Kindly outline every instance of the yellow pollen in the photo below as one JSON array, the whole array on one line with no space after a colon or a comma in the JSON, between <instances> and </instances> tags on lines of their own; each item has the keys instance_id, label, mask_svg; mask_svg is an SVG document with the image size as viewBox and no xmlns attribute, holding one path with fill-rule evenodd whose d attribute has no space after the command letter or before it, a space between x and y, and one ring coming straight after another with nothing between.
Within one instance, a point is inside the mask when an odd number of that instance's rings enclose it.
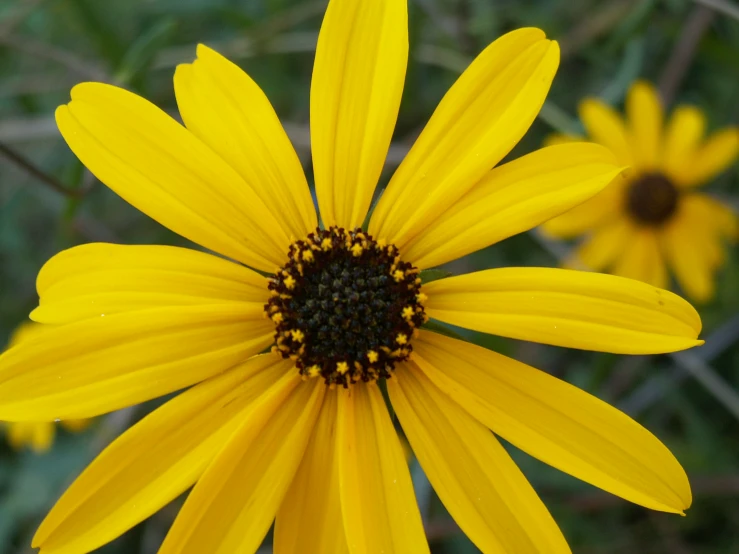
<instances>
[{"instance_id":1,"label":"yellow pollen","mask_svg":"<svg viewBox=\"0 0 739 554\"><path fill-rule=\"evenodd\" d=\"M400 282L405 276L405 274L402 270L398 269L391 274L396 282Z\"/></svg>"},{"instance_id":2,"label":"yellow pollen","mask_svg":"<svg viewBox=\"0 0 739 554\"><path fill-rule=\"evenodd\" d=\"M314 260L314 256L312 251L310 250L304 250L302 253L302 257L304 261L309 262L313 261Z\"/></svg>"},{"instance_id":3,"label":"yellow pollen","mask_svg":"<svg viewBox=\"0 0 739 554\"><path fill-rule=\"evenodd\" d=\"M340 374L343 375L348 372L349 368L348 364L347 363L342 361L342 362L337 363L336 367L336 371Z\"/></svg>"},{"instance_id":4,"label":"yellow pollen","mask_svg":"<svg viewBox=\"0 0 739 554\"><path fill-rule=\"evenodd\" d=\"M418 293L416 296L417 301L422 304L426 302L428 300L428 296L426 294L422 293Z\"/></svg>"},{"instance_id":5,"label":"yellow pollen","mask_svg":"<svg viewBox=\"0 0 739 554\"><path fill-rule=\"evenodd\" d=\"M411 306L406 306L402 311L402 316L405 320L410 321L413 316L415 312L413 307Z\"/></svg>"},{"instance_id":6,"label":"yellow pollen","mask_svg":"<svg viewBox=\"0 0 739 554\"><path fill-rule=\"evenodd\" d=\"M370 363L374 363L378 361L379 357L378 353L373 350L371 350L367 352L367 357Z\"/></svg>"},{"instance_id":7,"label":"yellow pollen","mask_svg":"<svg viewBox=\"0 0 739 554\"><path fill-rule=\"evenodd\" d=\"M296 284L296 280L290 275L288 275L283 281L285 285L289 290L293 290Z\"/></svg>"},{"instance_id":8,"label":"yellow pollen","mask_svg":"<svg viewBox=\"0 0 739 554\"><path fill-rule=\"evenodd\" d=\"M401 345L402 345L407 343L408 339L407 335L403 333L399 333L396 337L396 342Z\"/></svg>"},{"instance_id":9,"label":"yellow pollen","mask_svg":"<svg viewBox=\"0 0 739 554\"><path fill-rule=\"evenodd\" d=\"M304 339L304 334L301 330L297 329L298 330L291 330L290 332L294 341L298 342L302 342Z\"/></svg>"},{"instance_id":10,"label":"yellow pollen","mask_svg":"<svg viewBox=\"0 0 739 554\"><path fill-rule=\"evenodd\" d=\"M324 238L321 244L321 248L325 251L331 250L332 246L332 240L329 238Z\"/></svg>"},{"instance_id":11,"label":"yellow pollen","mask_svg":"<svg viewBox=\"0 0 739 554\"><path fill-rule=\"evenodd\" d=\"M274 323L277 324L281 323L283 320L283 316L281 312L277 312L273 314L272 314L271 318Z\"/></svg>"},{"instance_id":12,"label":"yellow pollen","mask_svg":"<svg viewBox=\"0 0 739 554\"><path fill-rule=\"evenodd\" d=\"M317 365L313 365L308 368L308 375L312 378L318 377L320 375L321 367Z\"/></svg>"},{"instance_id":13,"label":"yellow pollen","mask_svg":"<svg viewBox=\"0 0 739 554\"><path fill-rule=\"evenodd\" d=\"M354 244L351 248L352 253L354 257L360 257L363 251L363 247L359 244Z\"/></svg>"}]
</instances>

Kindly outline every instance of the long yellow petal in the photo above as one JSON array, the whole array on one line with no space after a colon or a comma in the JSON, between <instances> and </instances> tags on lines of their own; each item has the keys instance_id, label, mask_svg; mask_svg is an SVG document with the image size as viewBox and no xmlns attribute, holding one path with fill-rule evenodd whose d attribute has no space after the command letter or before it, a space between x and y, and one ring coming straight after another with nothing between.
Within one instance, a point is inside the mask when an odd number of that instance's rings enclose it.
<instances>
[{"instance_id":1,"label":"long yellow petal","mask_svg":"<svg viewBox=\"0 0 739 554\"><path fill-rule=\"evenodd\" d=\"M330 0L319 35L314 64L310 101L311 138L316 190L322 220L325 226L337 225L352 228L362 226L383 167L398 114L405 77L408 54L407 2L394 0Z\"/></svg>"},{"instance_id":2,"label":"long yellow petal","mask_svg":"<svg viewBox=\"0 0 739 554\"><path fill-rule=\"evenodd\" d=\"M624 120L615 110L598 99L588 98L581 102L578 109L581 120L590 138L594 141L606 147L612 151L620 163L626 165L633 165L635 160Z\"/></svg>"},{"instance_id":3,"label":"long yellow petal","mask_svg":"<svg viewBox=\"0 0 739 554\"><path fill-rule=\"evenodd\" d=\"M722 239L720 210L713 210L708 207L711 201L706 196L698 194L689 194L682 198L676 217L668 224L661 234L661 243L667 260L685 294L698 302L705 302L711 299L715 293L714 270L720 261L711 250Z\"/></svg>"},{"instance_id":4,"label":"long yellow petal","mask_svg":"<svg viewBox=\"0 0 739 554\"><path fill-rule=\"evenodd\" d=\"M660 246L657 232L650 228L636 228L630 238L630 242L624 245L618 261L614 264L612 274L638 280L659 288L665 288L669 285L668 277Z\"/></svg>"},{"instance_id":5,"label":"long yellow petal","mask_svg":"<svg viewBox=\"0 0 739 554\"><path fill-rule=\"evenodd\" d=\"M63 324L91 317L158 307L237 302L266 303L269 295L266 279L255 272L237 264L212 255L188 249L165 246L127 246L99 243L93 243L75 247L57 254L44 265L37 278L37 289L41 304L30 316L36 321L49 324Z\"/></svg>"},{"instance_id":6,"label":"long yellow petal","mask_svg":"<svg viewBox=\"0 0 739 554\"><path fill-rule=\"evenodd\" d=\"M373 554L381 552L388 554L422 553L429 552L407 465L399 439L388 414L382 395L376 383L360 384L339 391L337 433L338 473L343 521L350 552L354 554Z\"/></svg>"},{"instance_id":7,"label":"long yellow petal","mask_svg":"<svg viewBox=\"0 0 739 554\"><path fill-rule=\"evenodd\" d=\"M573 238L603 226L612 224L619 219L621 212L619 208L624 202L626 189L633 178L633 171L629 169L614 177L610 184L591 198L563 214L544 222L541 228L547 234L554 237L565 239Z\"/></svg>"},{"instance_id":8,"label":"long yellow petal","mask_svg":"<svg viewBox=\"0 0 739 554\"><path fill-rule=\"evenodd\" d=\"M684 187L693 187L702 185L722 172L732 165L739 156L739 128L726 128L709 136L705 143L695 150L689 164L684 167L680 174L673 175L678 184Z\"/></svg>"},{"instance_id":9,"label":"long yellow petal","mask_svg":"<svg viewBox=\"0 0 739 554\"><path fill-rule=\"evenodd\" d=\"M626 100L626 111L630 133L632 138L632 150L634 158L634 165L645 170L653 170L658 166L661 159L663 117L663 108L657 92L651 83L643 81L637 81L629 89Z\"/></svg>"},{"instance_id":10,"label":"long yellow petal","mask_svg":"<svg viewBox=\"0 0 739 554\"><path fill-rule=\"evenodd\" d=\"M423 291L428 297L426 312L431 317L453 324L483 332L524 340L574 348L618 353L641 354L678 351L701 344L696 338L701 330L700 317L693 307L675 294L640 282L616 276L554 268L502 268L483 271L434 281L424 286Z\"/></svg>"},{"instance_id":11,"label":"long yellow petal","mask_svg":"<svg viewBox=\"0 0 739 554\"><path fill-rule=\"evenodd\" d=\"M274 554L328 553L333 554L344 554L349 552L342 521L339 488L338 465L336 446L336 435L338 400L338 391L326 391L323 404L311 438L300 466L277 514L274 535Z\"/></svg>"},{"instance_id":12,"label":"long yellow petal","mask_svg":"<svg viewBox=\"0 0 739 554\"><path fill-rule=\"evenodd\" d=\"M669 120L665 133L665 139L662 157L662 165L665 172L674 182L679 182L684 169L690 162L705 133L706 123L705 116L701 110L692 106L684 105L676 107Z\"/></svg>"},{"instance_id":13,"label":"long yellow petal","mask_svg":"<svg viewBox=\"0 0 739 554\"><path fill-rule=\"evenodd\" d=\"M187 128L232 166L260 198L281 225L287 235L294 239L302 238L317 227L316 212L300 161L269 100L256 83L240 68L213 50L203 45L198 45L196 62L179 65L174 76L175 92L180 113Z\"/></svg>"},{"instance_id":14,"label":"long yellow petal","mask_svg":"<svg viewBox=\"0 0 739 554\"><path fill-rule=\"evenodd\" d=\"M109 542L158 510L193 485L241 422L251 403L289 372L294 372L293 364L270 354L255 357L237 367L187 390L151 413L120 436L95 459L62 496L36 532L33 543L44 554L72 554L91 551Z\"/></svg>"},{"instance_id":15,"label":"long yellow petal","mask_svg":"<svg viewBox=\"0 0 739 554\"><path fill-rule=\"evenodd\" d=\"M603 147L592 143L571 143L542 149L494 169L481 181L440 216L431 228L405 245L403 256L420 268L437 266L529 229L585 201L604 188L621 171L611 153Z\"/></svg>"},{"instance_id":16,"label":"long yellow petal","mask_svg":"<svg viewBox=\"0 0 739 554\"><path fill-rule=\"evenodd\" d=\"M477 57L443 98L429 122L396 172L377 205L370 222L369 232L377 238L386 239L401 248L411 239L435 223L435 219L450 205L466 193L515 146L528 129L542 106L559 63L558 43L546 40L542 31L532 28L524 28L507 34L495 41Z\"/></svg>"},{"instance_id":17,"label":"long yellow petal","mask_svg":"<svg viewBox=\"0 0 739 554\"><path fill-rule=\"evenodd\" d=\"M234 303L150 309L89 319L48 329L38 338L25 341L0 356L0 420L53 420L91 417L160 396L194 384L234 366L264 349L272 340L274 326L264 318L261 303Z\"/></svg>"},{"instance_id":18,"label":"long yellow petal","mask_svg":"<svg viewBox=\"0 0 739 554\"><path fill-rule=\"evenodd\" d=\"M432 383L413 361L396 368L396 378L388 380L388 389L393 406L415 454L438 495L452 516L464 532L483 553L569 553L570 549L556 524L532 487L502 446L488 430Z\"/></svg>"},{"instance_id":19,"label":"long yellow petal","mask_svg":"<svg viewBox=\"0 0 739 554\"><path fill-rule=\"evenodd\" d=\"M435 385L448 394L474 417L506 440L533 456L554 467L632 502L657 510L680 513L691 505L691 491L685 472L669 450L651 433L625 414L571 385L524 364L472 344L428 332L423 332L414 345L413 359Z\"/></svg>"},{"instance_id":20,"label":"long yellow petal","mask_svg":"<svg viewBox=\"0 0 739 554\"><path fill-rule=\"evenodd\" d=\"M596 229L582 244L578 246L571 260L567 262L567 265L577 269L579 265L583 265L589 270L600 271L610 266L615 259L629 246L631 237L634 231L634 227L627 217L621 217Z\"/></svg>"},{"instance_id":21,"label":"long yellow petal","mask_svg":"<svg viewBox=\"0 0 739 554\"><path fill-rule=\"evenodd\" d=\"M227 554L256 552L268 530L299 465L320 409L326 385L318 379L302 383L297 372L285 377L254 403L240 428L235 432L193 489L159 550L159 554Z\"/></svg>"},{"instance_id":22,"label":"long yellow petal","mask_svg":"<svg viewBox=\"0 0 739 554\"><path fill-rule=\"evenodd\" d=\"M57 109L56 118L59 129L72 150L94 175L128 202L162 224L181 235L205 247L261 270L273 271L286 261L289 238L262 201L234 169L191 133L154 105L134 94L113 86L99 83L83 83L71 89L72 102Z\"/></svg>"}]
</instances>

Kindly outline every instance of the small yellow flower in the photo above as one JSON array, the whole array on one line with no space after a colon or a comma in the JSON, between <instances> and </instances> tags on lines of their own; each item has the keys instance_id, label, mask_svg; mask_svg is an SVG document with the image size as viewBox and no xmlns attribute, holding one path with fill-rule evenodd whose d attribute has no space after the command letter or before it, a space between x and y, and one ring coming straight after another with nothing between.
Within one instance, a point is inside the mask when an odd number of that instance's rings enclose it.
<instances>
[{"instance_id":1,"label":"small yellow flower","mask_svg":"<svg viewBox=\"0 0 739 554\"><path fill-rule=\"evenodd\" d=\"M594 198L542 226L549 234L562 238L570 238L587 233L587 238L578 248L570 264L580 264L597 271L606 269L615 274L641 280L662 288L668 287L668 266L682 288L695 301L707 301L714 295L714 273L724 260L724 240L739 238L739 221L731 209L710 196L695 191L731 165L739 154L739 128L725 128L705 138L705 117L699 109L685 105L677 107L666 125L660 100L652 85L639 81L632 86L627 97L625 119L597 99L587 99L580 105L580 116L590 139L611 149L622 164L631 166L630 170ZM549 143L561 143L579 139L575 137L553 136Z\"/></svg>"},{"instance_id":2,"label":"small yellow flower","mask_svg":"<svg viewBox=\"0 0 739 554\"><path fill-rule=\"evenodd\" d=\"M4 423L8 442L14 449L19 450L29 446L35 452L40 454L49 451L53 444L56 433L56 424L52 421L23 421ZM12 335L8 347L8 349L22 342L40 336L45 326L29 322L20 325ZM63 427L72 432L79 432L85 430L91 423L92 419L71 419L60 422Z\"/></svg>"},{"instance_id":3,"label":"small yellow flower","mask_svg":"<svg viewBox=\"0 0 739 554\"><path fill-rule=\"evenodd\" d=\"M57 110L57 123L68 145L101 181L157 221L219 255L166 246L83 245L58 254L43 267L36 282L41 301L32 318L56 326L32 344L17 346L0 357L0 418L17 421L35 418L92 416L184 389L112 442L68 489L38 529L32 544L43 552L82 554L109 542L191 488L159 554L254 553L275 520L274 549L277 553L385 552L422 554L429 551L403 451L378 382L386 379L388 395L415 455L456 522L483 552L569 552L567 543L541 500L496 438L496 434L553 466L642 506L679 514L691 504L690 487L681 465L653 435L622 413L563 381L489 350L421 328L428 318L479 331L562 346L631 354L678 351L696 345L702 322L692 306L672 293L624 278L558 269L528 268L494 269L423 283L419 273L531 228L579 204L606 186L622 170L605 147L586 143L554 146L497 166L530 127L547 94L559 62L558 46L533 27L510 32L487 47L451 88L380 197L365 231L361 230L383 168L400 104L409 49L406 0L330 0L318 41L311 85L311 133L313 164L321 228L301 164L265 95L242 70L212 50L200 45L195 62L176 68L175 91L184 127L143 98L107 84L85 83L72 89L72 101Z\"/></svg>"}]
</instances>

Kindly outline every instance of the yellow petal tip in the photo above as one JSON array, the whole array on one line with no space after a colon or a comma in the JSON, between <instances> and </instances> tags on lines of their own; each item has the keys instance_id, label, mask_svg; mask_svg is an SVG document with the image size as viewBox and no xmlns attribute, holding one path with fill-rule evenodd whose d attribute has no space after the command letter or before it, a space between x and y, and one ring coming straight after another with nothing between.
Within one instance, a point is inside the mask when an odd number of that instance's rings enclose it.
<instances>
[{"instance_id":1,"label":"yellow petal tip","mask_svg":"<svg viewBox=\"0 0 739 554\"><path fill-rule=\"evenodd\" d=\"M196 56L199 58L207 56L216 52L213 49L206 45L202 43L198 43L196 47Z\"/></svg>"}]
</instances>

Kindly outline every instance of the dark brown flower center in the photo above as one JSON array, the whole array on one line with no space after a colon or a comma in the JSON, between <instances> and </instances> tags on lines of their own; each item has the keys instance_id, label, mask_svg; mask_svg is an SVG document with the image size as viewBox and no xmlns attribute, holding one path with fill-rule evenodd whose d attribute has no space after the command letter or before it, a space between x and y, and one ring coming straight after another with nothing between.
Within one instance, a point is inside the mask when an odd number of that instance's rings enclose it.
<instances>
[{"instance_id":1,"label":"dark brown flower center","mask_svg":"<svg viewBox=\"0 0 739 554\"><path fill-rule=\"evenodd\" d=\"M272 295L264 310L276 325L275 350L285 358L293 358L301 374L308 377L322 377L328 385L347 385L354 382L389 378L396 362L407 359L412 350L410 342L419 327L427 320L423 306L424 296L420 291L419 269L400 259L397 248L374 239L360 229L349 230L333 227L327 230L317 230L290 246L289 261L270 281L269 288Z\"/></svg>"},{"instance_id":2,"label":"dark brown flower center","mask_svg":"<svg viewBox=\"0 0 739 554\"><path fill-rule=\"evenodd\" d=\"M674 185L667 177L659 173L649 173L638 178L628 187L626 200L628 213L637 222L645 225L656 226L663 224L673 216L677 208L679 197L678 189Z\"/></svg>"}]
</instances>

